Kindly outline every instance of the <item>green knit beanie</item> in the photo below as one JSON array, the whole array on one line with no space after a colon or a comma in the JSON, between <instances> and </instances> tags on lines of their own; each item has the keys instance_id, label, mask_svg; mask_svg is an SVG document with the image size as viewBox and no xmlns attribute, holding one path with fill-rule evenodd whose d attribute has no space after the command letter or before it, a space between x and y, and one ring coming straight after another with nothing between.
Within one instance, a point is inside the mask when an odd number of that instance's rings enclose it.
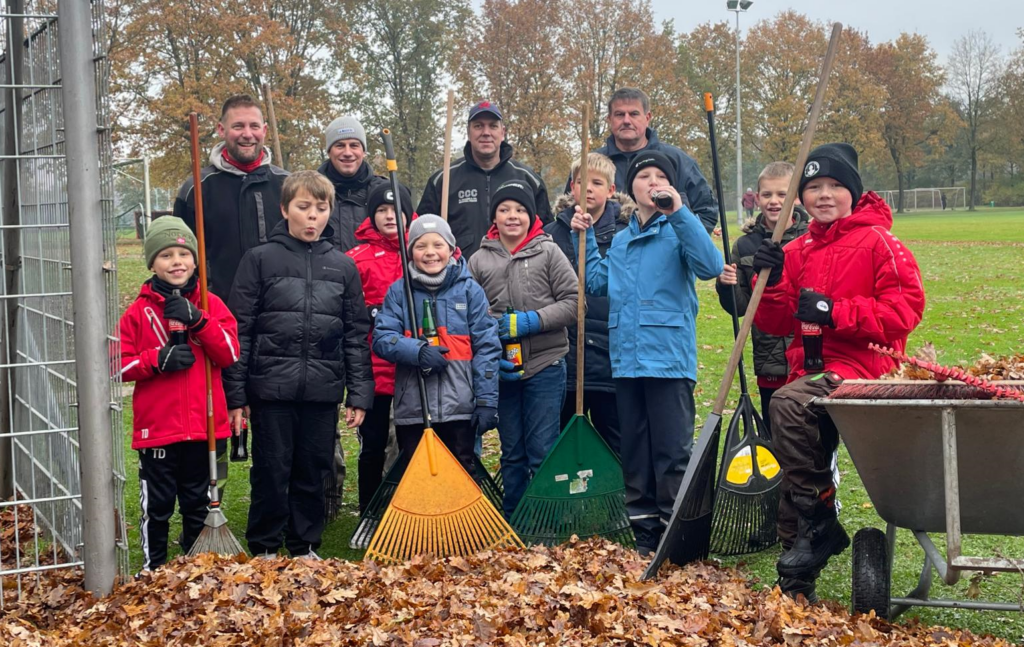
<instances>
[{"instance_id":1,"label":"green knit beanie","mask_svg":"<svg viewBox=\"0 0 1024 647\"><path fill-rule=\"evenodd\" d=\"M194 258L198 263L198 244L195 236L182 219L172 216L163 216L152 221L146 236L144 244L144 252L147 268L151 270L156 257L161 251L170 247L179 246L187 249L192 252Z\"/></svg>"}]
</instances>

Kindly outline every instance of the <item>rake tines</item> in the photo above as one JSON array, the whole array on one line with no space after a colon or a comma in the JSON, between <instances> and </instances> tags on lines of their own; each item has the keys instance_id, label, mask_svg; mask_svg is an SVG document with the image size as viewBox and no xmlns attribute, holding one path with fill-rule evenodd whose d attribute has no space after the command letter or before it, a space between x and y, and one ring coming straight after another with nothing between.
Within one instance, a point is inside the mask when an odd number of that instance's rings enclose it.
<instances>
[{"instance_id":1,"label":"rake tines","mask_svg":"<svg viewBox=\"0 0 1024 647\"><path fill-rule=\"evenodd\" d=\"M761 497L742 496L720 487L716 496L715 513L713 517L711 552L720 555L739 555L759 552L777 543L777 513L780 496L780 488L774 488Z\"/></svg>"},{"instance_id":2,"label":"rake tines","mask_svg":"<svg viewBox=\"0 0 1024 647\"><path fill-rule=\"evenodd\" d=\"M408 463L408 456L399 453L398 458L386 474L381 484L365 508L349 541L349 548L356 550L366 549L382 519L385 511L392 499ZM474 477L484 495L500 511L503 494L500 469L493 478L480 460L476 458Z\"/></svg>"},{"instance_id":3,"label":"rake tines","mask_svg":"<svg viewBox=\"0 0 1024 647\"><path fill-rule=\"evenodd\" d=\"M516 509L524 512L514 516L512 522L524 543L554 546L563 543L575 535L582 539L599 536L628 547L635 545L625 505L625 496L622 492L620 496L603 496L586 499L553 499L533 496L524 507Z\"/></svg>"}]
</instances>

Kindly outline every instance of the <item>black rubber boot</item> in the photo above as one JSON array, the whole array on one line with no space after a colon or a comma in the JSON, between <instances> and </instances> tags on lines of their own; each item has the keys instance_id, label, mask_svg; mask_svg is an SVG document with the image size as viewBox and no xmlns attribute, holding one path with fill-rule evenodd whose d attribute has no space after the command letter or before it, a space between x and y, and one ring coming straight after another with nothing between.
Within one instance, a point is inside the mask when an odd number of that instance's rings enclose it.
<instances>
[{"instance_id":1,"label":"black rubber boot","mask_svg":"<svg viewBox=\"0 0 1024 647\"><path fill-rule=\"evenodd\" d=\"M782 593L798 601L801 594L809 604L817 604L819 601L816 591L815 578L810 578L806 580L793 578L780 577L777 583L781 589Z\"/></svg>"},{"instance_id":2,"label":"black rubber boot","mask_svg":"<svg viewBox=\"0 0 1024 647\"><path fill-rule=\"evenodd\" d=\"M834 501L835 491L834 486L816 498L793 494L791 501L798 511L797 537L792 547L781 555L777 564L777 571L782 578L815 579L827 563L831 556L840 554L849 546L850 540L838 519Z\"/></svg>"}]
</instances>

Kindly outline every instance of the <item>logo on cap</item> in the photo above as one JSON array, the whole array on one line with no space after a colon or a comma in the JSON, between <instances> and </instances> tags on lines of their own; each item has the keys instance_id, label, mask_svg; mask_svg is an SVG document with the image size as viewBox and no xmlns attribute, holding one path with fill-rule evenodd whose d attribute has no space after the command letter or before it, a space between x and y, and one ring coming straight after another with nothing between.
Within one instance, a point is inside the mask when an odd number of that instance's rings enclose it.
<instances>
[{"instance_id":1,"label":"logo on cap","mask_svg":"<svg viewBox=\"0 0 1024 647\"><path fill-rule=\"evenodd\" d=\"M179 244L184 244L186 241L184 237L178 237L176 242L181 243Z\"/></svg>"},{"instance_id":2,"label":"logo on cap","mask_svg":"<svg viewBox=\"0 0 1024 647\"><path fill-rule=\"evenodd\" d=\"M434 229L437 227L436 223L430 222L424 222L423 225L424 229Z\"/></svg>"},{"instance_id":3,"label":"logo on cap","mask_svg":"<svg viewBox=\"0 0 1024 647\"><path fill-rule=\"evenodd\" d=\"M805 177L812 177L818 173L820 169L819 163L815 161L811 161L806 165L804 173Z\"/></svg>"},{"instance_id":4,"label":"logo on cap","mask_svg":"<svg viewBox=\"0 0 1024 647\"><path fill-rule=\"evenodd\" d=\"M655 161L655 158L646 158L636 162L633 167L639 167L640 165L649 163Z\"/></svg>"},{"instance_id":5,"label":"logo on cap","mask_svg":"<svg viewBox=\"0 0 1024 647\"><path fill-rule=\"evenodd\" d=\"M824 312L829 312L829 304L825 301L821 300L816 303L816 307L819 311Z\"/></svg>"},{"instance_id":6,"label":"logo on cap","mask_svg":"<svg viewBox=\"0 0 1024 647\"><path fill-rule=\"evenodd\" d=\"M340 128L336 131L339 135L343 134L354 133L356 129L348 127L343 127L345 128Z\"/></svg>"},{"instance_id":7,"label":"logo on cap","mask_svg":"<svg viewBox=\"0 0 1024 647\"><path fill-rule=\"evenodd\" d=\"M387 190L385 194L385 201L393 203L394 201L394 194L392 190Z\"/></svg>"}]
</instances>

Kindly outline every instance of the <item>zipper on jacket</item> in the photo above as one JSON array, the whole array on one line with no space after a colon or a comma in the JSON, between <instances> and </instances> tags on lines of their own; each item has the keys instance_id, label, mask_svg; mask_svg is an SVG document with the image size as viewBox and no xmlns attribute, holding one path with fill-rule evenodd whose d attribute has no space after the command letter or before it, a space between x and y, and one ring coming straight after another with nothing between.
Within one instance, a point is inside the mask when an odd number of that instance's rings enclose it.
<instances>
[{"instance_id":1,"label":"zipper on jacket","mask_svg":"<svg viewBox=\"0 0 1024 647\"><path fill-rule=\"evenodd\" d=\"M308 356L309 340L311 330L312 288L312 246L307 244L306 271L305 317L303 322L306 328L303 339L300 383L298 393L298 401L303 401L306 384Z\"/></svg>"}]
</instances>

